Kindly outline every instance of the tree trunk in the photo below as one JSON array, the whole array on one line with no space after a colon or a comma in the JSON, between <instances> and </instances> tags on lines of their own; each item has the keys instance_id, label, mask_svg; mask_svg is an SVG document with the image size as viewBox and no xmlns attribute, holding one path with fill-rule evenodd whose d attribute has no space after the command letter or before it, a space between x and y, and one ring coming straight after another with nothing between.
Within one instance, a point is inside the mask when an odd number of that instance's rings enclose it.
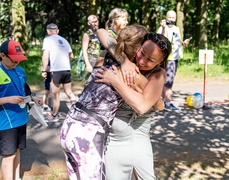
<instances>
[{"instance_id":1,"label":"tree trunk","mask_svg":"<svg viewBox=\"0 0 229 180\"><path fill-rule=\"evenodd\" d=\"M208 23L207 18L208 13L207 13L209 2L208 0L202 0L201 7L201 13L200 18L201 16L200 25L200 44L199 48L202 49L207 49L208 47L207 40L208 42L207 33L207 27Z\"/></svg>"},{"instance_id":2,"label":"tree trunk","mask_svg":"<svg viewBox=\"0 0 229 180\"><path fill-rule=\"evenodd\" d=\"M28 48L28 44L26 32L25 9L23 0L12 0L12 18L13 34L14 40L20 43L24 51L26 51Z\"/></svg>"},{"instance_id":3,"label":"tree trunk","mask_svg":"<svg viewBox=\"0 0 229 180\"><path fill-rule=\"evenodd\" d=\"M196 6L194 13L195 11L195 17L194 19L196 23L194 23L194 36L195 34L194 39L195 37L194 41L195 47L199 47L200 33L200 28L201 12L201 2L200 0L196 0L195 3L195 8Z\"/></svg>"},{"instance_id":4,"label":"tree trunk","mask_svg":"<svg viewBox=\"0 0 229 180\"><path fill-rule=\"evenodd\" d=\"M216 0L215 3L215 16L213 24L213 30L212 37L213 45L216 46L218 45L219 29L220 21L220 16L221 10L222 0Z\"/></svg>"},{"instance_id":5,"label":"tree trunk","mask_svg":"<svg viewBox=\"0 0 229 180\"><path fill-rule=\"evenodd\" d=\"M181 40L183 40L184 34L184 24L183 26L184 18L184 2L183 0L179 0L177 3L176 7L177 15L177 21L176 25L179 27L181 36Z\"/></svg>"},{"instance_id":6,"label":"tree trunk","mask_svg":"<svg viewBox=\"0 0 229 180\"><path fill-rule=\"evenodd\" d=\"M142 21L142 25L146 27L148 30L149 28L149 22L148 24L149 20L149 10L148 1L147 0L143 0L142 3L142 7L141 5L142 9L141 11L142 15L141 17Z\"/></svg>"}]
</instances>

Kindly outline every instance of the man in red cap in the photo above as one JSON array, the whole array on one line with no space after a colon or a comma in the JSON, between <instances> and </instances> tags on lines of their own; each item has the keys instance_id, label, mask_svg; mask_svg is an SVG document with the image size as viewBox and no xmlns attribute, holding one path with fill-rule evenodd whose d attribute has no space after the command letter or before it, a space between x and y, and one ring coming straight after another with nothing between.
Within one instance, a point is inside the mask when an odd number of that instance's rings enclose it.
<instances>
[{"instance_id":1,"label":"man in red cap","mask_svg":"<svg viewBox=\"0 0 229 180\"><path fill-rule=\"evenodd\" d=\"M25 73L23 69L17 66L21 61L28 60L23 54L22 48L18 42L11 40L9 40L2 43L0 50L0 56L1 60L0 65L0 118L1 116L0 125L0 154L2 158L1 168L3 179L20 179L20 150L27 148L26 147L26 125L28 121L28 116L26 104L25 100L27 95L25 91L26 87L26 77ZM32 97L32 100L38 105L42 105L42 99L40 98Z\"/></svg>"}]
</instances>

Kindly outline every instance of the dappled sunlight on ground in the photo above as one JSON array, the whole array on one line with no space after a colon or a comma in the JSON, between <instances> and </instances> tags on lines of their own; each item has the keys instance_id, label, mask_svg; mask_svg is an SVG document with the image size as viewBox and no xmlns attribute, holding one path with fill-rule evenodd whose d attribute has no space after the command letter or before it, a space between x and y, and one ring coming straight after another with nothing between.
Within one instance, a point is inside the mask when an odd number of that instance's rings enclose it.
<instances>
[{"instance_id":1,"label":"dappled sunlight on ground","mask_svg":"<svg viewBox=\"0 0 229 180\"><path fill-rule=\"evenodd\" d=\"M204 85L200 82L194 84L190 83L185 83L175 84L173 102L181 108L180 112L171 111L155 112L152 117L151 132L150 136L154 152L155 172L157 179L174 180L180 179L184 180L189 179L229 179L229 103L224 103L224 99L228 98L229 90L228 83L215 82L207 84L206 93L206 103L217 101L223 103L212 104L203 109L196 109L185 106L187 96L196 92L202 92ZM27 149L23 150L21 154L21 172L23 179L33 180L48 179L63 180L68 179L67 174L64 155L60 146L59 137L60 130L64 117L58 122L50 123L48 127L44 127L35 120L31 119L28 124L27 139ZM70 104L66 95L61 90L61 104L60 111L67 114ZM73 91L78 98L83 88L82 84L78 85L75 81L73 84ZM42 97L44 90L39 91L35 91L38 96ZM1 180L1 172L0 177Z\"/></svg>"},{"instance_id":2,"label":"dappled sunlight on ground","mask_svg":"<svg viewBox=\"0 0 229 180\"><path fill-rule=\"evenodd\" d=\"M170 111L156 112L152 120L151 141L153 146L155 162L155 169L158 179L229 179L229 104L220 104L222 105L212 106L206 109L196 109L185 106L186 105L180 106L182 110L180 112ZM184 99L188 94L176 92L177 98ZM175 96L174 101L177 100Z\"/></svg>"}]
</instances>

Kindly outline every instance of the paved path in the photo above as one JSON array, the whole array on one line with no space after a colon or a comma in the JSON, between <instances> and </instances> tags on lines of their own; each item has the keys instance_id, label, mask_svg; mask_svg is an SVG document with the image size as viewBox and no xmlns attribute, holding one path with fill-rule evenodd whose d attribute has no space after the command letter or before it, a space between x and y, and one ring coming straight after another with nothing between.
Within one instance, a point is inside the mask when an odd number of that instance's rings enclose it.
<instances>
[{"instance_id":1,"label":"paved path","mask_svg":"<svg viewBox=\"0 0 229 180\"><path fill-rule=\"evenodd\" d=\"M155 164L156 168L169 163L174 167L179 163L188 159L198 159L211 157L219 159L225 155L228 160L229 156L229 108L228 104L221 105L216 104L207 109L195 109L187 107L184 104L187 96L196 92L203 93L203 83L198 83L193 84L189 83L184 85L180 84L174 84L174 89L175 93L174 98L174 103L182 108L182 112L175 112L169 111L157 112L155 116L152 119L152 125L151 138L155 156ZM41 179L45 179L42 175L52 174L53 179L67 179L66 169L64 161L64 156L59 144L59 132L63 121L61 121L54 123L49 123L49 127L44 127L31 118L28 124L28 129L27 140L28 144L26 150L22 151L21 158L21 162L22 176L24 180L29 179L36 179L37 176ZM229 90L229 84L221 83L208 83L206 89L206 103L212 101L218 101L222 102L228 98ZM61 111L67 112L69 105L67 98L63 92L61 94ZM229 172L227 171L224 175L225 179L229 179ZM74 94L80 94L81 89L76 89ZM37 95L42 95L42 92L38 92ZM210 178L215 179L211 175Z\"/></svg>"}]
</instances>

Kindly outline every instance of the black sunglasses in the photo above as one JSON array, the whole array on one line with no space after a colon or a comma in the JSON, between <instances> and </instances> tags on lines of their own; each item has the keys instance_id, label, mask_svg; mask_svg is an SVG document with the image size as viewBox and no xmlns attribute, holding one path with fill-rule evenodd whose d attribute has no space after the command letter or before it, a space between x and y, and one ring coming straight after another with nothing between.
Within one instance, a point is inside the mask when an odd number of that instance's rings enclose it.
<instances>
[{"instance_id":1,"label":"black sunglasses","mask_svg":"<svg viewBox=\"0 0 229 180\"><path fill-rule=\"evenodd\" d=\"M147 35L147 39L151 40L156 43L158 47L162 50L168 49L167 43L164 41L159 39L156 33L152 32Z\"/></svg>"}]
</instances>

